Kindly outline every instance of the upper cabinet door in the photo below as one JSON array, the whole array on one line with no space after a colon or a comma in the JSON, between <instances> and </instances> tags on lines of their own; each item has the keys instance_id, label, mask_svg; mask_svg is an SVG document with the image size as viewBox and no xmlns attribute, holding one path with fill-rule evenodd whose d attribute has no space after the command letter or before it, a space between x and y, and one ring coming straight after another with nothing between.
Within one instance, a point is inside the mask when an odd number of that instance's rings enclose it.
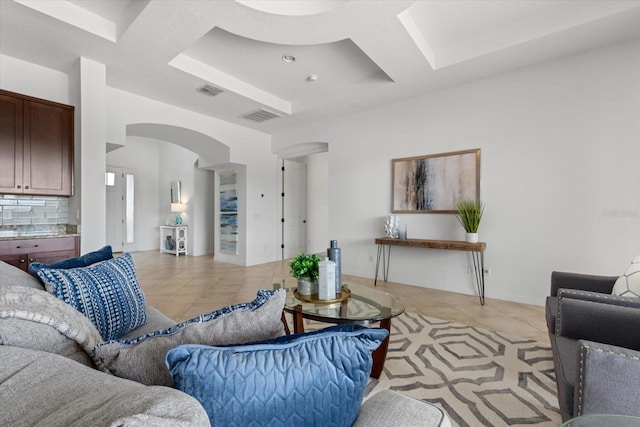
<instances>
[{"instance_id":1,"label":"upper cabinet door","mask_svg":"<svg viewBox=\"0 0 640 427\"><path fill-rule=\"evenodd\" d=\"M69 196L73 194L73 143L74 107L0 90L0 193Z\"/></svg>"},{"instance_id":2,"label":"upper cabinet door","mask_svg":"<svg viewBox=\"0 0 640 427\"><path fill-rule=\"evenodd\" d=\"M23 193L28 194L51 195L72 195L72 187L73 149L72 136L73 110L65 107L36 102L25 102L24 115L24 131L23 150L24 156L23 179Z\"/></svg>"},{"instance_id":3,"label":"upper cabinet door","mask_svg":"<svg viewBox=\"0 0 640 427\"><path fill-rule=\"evenodd\" d=\"M0 193L22 193L23 159L23 100L0 94Z\"/></svg>"}]
</instances>

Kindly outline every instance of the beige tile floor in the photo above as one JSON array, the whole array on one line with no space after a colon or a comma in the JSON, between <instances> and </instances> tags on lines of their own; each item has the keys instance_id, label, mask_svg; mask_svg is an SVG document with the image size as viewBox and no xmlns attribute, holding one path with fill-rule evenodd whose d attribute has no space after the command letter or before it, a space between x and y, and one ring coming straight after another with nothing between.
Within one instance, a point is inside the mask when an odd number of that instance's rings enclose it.
<instances>
[{"instance_id":1,"label":"beige tile floor","mask_svg":"<svg viewBox=\"0 0 640 427\"><path fill-rule=\"evenodd\" d=\"M271 288L273 283L281 283L284 279L287 286L295 286L295 279L290 277L287 262L275 262L249 267L243 267L212 260L211 256L175 256L154 251L133 253L139 280L149 304L178 321L185 320L230 304L250 301L255 298L256 291L263 288ZM484 306L479 304L479 297L388 282L379 282L378 288L401 298L410 312L489 329L512 335L534 339L548 344L543 307L510 302L487 298ZM343 282L356 283L374 287L372 279L343 275Z\"/></svg>"}]
</instances>

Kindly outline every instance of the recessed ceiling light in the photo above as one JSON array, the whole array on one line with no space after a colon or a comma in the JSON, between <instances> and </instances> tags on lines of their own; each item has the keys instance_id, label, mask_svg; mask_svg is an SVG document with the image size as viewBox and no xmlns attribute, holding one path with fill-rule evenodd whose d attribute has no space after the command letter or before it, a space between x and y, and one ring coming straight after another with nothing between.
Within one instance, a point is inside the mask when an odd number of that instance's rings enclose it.
<instances>
[{"instance_id":1,"label":"recessed ceiling light","mask_svg":"<svg viewBox=\"0 0 640 427\"><path fill-rule=\"evenodd\" d=\"M295 62L296 60L295 56L288 54L284 54L282 57L282 59L284 62L291 63Z\"/></svg>"},{"instance_id":2,"label":"recessed ceiling light","mask_svg":"<svg viewBox=\"0 0 640 427\"><path fill-rule=\"evenodd\" d=\"M318 80L318 75L316 74L311 74L307 77L307 81L312 82L314 82Z\"/></svg>"}]
</instances>

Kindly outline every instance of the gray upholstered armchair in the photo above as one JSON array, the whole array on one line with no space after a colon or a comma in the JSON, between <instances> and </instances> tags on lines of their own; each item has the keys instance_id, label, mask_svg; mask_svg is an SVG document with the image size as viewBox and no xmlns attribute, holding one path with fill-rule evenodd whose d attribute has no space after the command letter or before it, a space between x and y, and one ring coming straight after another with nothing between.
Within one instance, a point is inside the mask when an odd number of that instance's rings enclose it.
<instances>
[{"instance_id":1,"label":"gray upholstered armchair","mask_svg":"<svg viewBox=\"0 0 640 427\"><path fill-rule=\"evenodd\" d=\"M563 420L579 415L591 413L604 413L640 415L640 308L640 299L610 295L616 277L592 276L554 272L552 276L551 295L547 300L547 321L554 359L560 410Z\"/></svg>"}]
</instances>

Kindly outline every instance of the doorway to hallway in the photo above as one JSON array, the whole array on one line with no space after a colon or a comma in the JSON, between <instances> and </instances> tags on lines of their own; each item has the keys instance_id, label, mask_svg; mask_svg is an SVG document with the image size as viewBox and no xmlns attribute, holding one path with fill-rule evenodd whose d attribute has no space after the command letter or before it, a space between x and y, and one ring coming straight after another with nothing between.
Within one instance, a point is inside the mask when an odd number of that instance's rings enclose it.
<instances>
[{"instance_id":1,"label":"doorway to hallway","mask_svg":"<svg viewBox=\"0 0 640 427\"><path fill-rule=\"evenodd\" d=\"M106 197L106 243L112 247L113 252L133 251L135 247L135 170L112 166L107 166L105 175Z\"/></svg>"}]
</instances>

